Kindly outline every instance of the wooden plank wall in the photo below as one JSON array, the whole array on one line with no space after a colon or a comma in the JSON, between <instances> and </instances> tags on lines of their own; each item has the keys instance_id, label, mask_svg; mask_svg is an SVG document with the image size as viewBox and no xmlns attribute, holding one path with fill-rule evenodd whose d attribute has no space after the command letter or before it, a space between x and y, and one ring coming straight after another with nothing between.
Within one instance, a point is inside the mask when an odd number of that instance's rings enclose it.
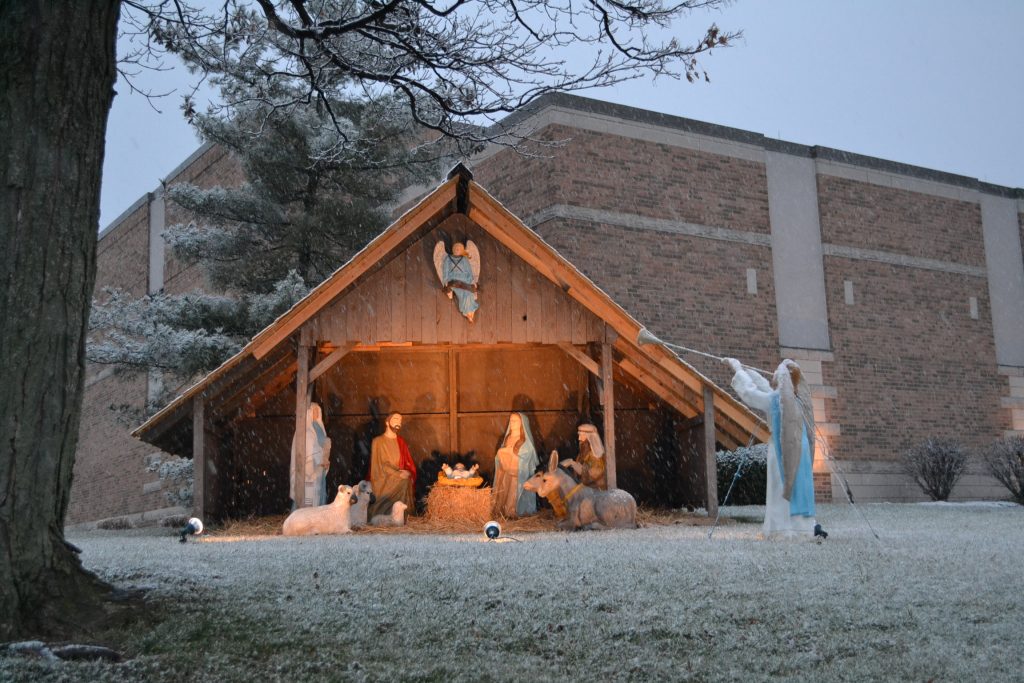
<instances>
[{"instance_id":1,"label":"wooden plank wall","mask_svg":"<svg viewBox=\"0 0 1024 683\"><path fill-rule=\"evenodd\" d=\"M600 427L602 418L595 378L558 347L535 346L484 348L438 346L431 348L393 348L348 354L317 381L313 397L324 407L328 433L333 443L329 487L354 483L366 475L370 440L383 429L379 418L396 409L407 417L402 431L423 474L419 489L434 481L441 461L450 462L454 455L480 464L484 475L492 476L494 454L503 435L511 411L523 411L530 421L540 462L544 463L552 448L569 457L577 452L575 428L581 420L591 420ZM690 501L703 482L688 481L697 465L676 426L681 417L632 377L615 368L618 485L646 504L675 506ZM281 512L287 499L288 456L294 424L294 390L288 387L263 406L256 417L237 422L231 436L231 461L223 473L229 478L226 505L231 516ZM451 359L455 359L455 435L451 430Z\"/></svg>"},{"instance_id":2,"label":"wooden plank wall","mask_svg":"<svg viewBox=\"0 0 1024 683\"><path fill-rule=\"evenodd\" d=\"M391 258L385 265L349 290L319 314L313 322L313 335L316 340L341 344L352 341L370 344L381 342L446 343L552 343L563 340L579 344L601 339L602 323L596 317L464 216L456 214ZM435 272L432 258L434 246L440 238L449 244L469 238L480 248L482 266L479 287L480 308L474 323L470 323L458 312L456 303L445 296Z\"/></svg>"}]
</instances>

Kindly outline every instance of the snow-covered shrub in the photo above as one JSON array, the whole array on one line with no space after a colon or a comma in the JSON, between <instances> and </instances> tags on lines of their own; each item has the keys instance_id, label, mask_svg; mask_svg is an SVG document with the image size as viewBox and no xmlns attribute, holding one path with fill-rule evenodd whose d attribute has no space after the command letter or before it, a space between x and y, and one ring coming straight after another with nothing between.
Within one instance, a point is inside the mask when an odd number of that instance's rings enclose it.
<instances>
[{"instance_id":1,"label":"snow-covered shrub","mask_svg":"<svg viewBox=\"0 0 1024 683\"><path fill-rule=\"evenodd\" d=\"M165 496L171 505L192 509L193 502L194 468L192 459L173 457L166 460L159 460L152 463L146 470L153 472L157 472L159 479L163 483Z\"/></svg>"},{"instance_id":2,"label":"snow-covered shrub","mask_svg":"<svg viewBox=\"0 0 1024 683\"><path fill-rule=\"evenodd\" d=\"M962 474L968 461L969 453L956 440L937 438L930 438L904 453L901 458L901 463L904 470L932 500L941 501L948 500L950 493Z\"/></svg>"},{"instance_id":3,"label":"snow-covered shrub","mask_svg":"<svg viewBox=\"0 0 1024 683\"><path fill-rule=\"evenodd\" d=\"M723 503L738 467L742 467L742 471L729 496L728 505L763 505L766 497L767 463L767 444L759 444L749 448L742 447L732 451L720 451L716 453L719 504Z\"/></svg>"},{"instance_id":4,"label":"snow-covered shrub","mask_svg":"<svg viewBox=\"0 0 1024 683\"><path fill-rule=\"evenodd\" d=\"M126 517L116 517L102 520L97 523L97 528L103 530L124 530L132 528L131 522Z\"/></svg>"},{"instance_id":5,"label":"snow-covered shrub","mask_svg":"<svg viewBox=\"0 0 1024 683\"><path fill-rule=\"evenodd\" d=\"M1014 436L994 443L983 452L983 457L992 476L1005 486L1010 492L1015 502L1024 505L1024 437Z\"/></svg>"}]
</instances>

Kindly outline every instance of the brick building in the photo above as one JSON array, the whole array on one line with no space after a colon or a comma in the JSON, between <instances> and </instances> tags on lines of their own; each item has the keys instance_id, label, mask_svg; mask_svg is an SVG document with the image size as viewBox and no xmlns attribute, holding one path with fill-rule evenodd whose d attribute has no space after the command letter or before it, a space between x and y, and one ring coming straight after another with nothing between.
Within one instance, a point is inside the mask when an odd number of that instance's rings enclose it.
<instances>
[{"instance_id":1,"label":"brick building","mask_svg":"<svg viewBox=\"0 0 1024 683\"><path fill-rule=\"evenodd\" d=\"M469 161L477 180L617 302L664 340L771 369L784 356L796 358L813 382L817 423L858 500L919 500L922 495L894 463L900 452L929 436L955 437L973 449L1024 428L1024 190L832 149L793 144L754 133L561 94L511 117L541 139L561 142L542 158L526 158L496 147ZM167 505L155 476L144 469L154 449L132 439L108 408L115 403L143 404L149 389L144 379L126 381L95 368L88 378L69 522L155 513ZM117 286L135 293L188 291L202 284L201 274L178 265L163 248L160 231L178 220L159 189L141 199L100 234L97 287ZM203 146L166 179L165 185L186 180L204 186L241 183L239 167L217 147ZM954 498L1005 497L1005 491L975 464L954 490ZM697 354L683 357L720 385L728 386L726 368ZM820 458L816 477L821 495L839 494L838 482Z\"/></svg>"}]
</instances>

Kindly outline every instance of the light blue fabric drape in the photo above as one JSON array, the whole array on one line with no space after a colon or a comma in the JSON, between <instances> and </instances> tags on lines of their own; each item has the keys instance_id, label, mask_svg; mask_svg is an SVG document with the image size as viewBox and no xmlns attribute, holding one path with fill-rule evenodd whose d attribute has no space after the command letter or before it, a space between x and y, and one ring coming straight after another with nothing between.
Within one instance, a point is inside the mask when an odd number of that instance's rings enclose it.
<instances>
[{"instance_id":1,"label":"light blue fabric drape","mask_svg":"<svg viewBox=\"0 0 1024 683\"><path fill-rule=\"evenodd\" d=\"M812 465L810 453L810 442L808 437L806 425L802 427L801 454L790 502L790 514L813 518L815 510ZM786 486L781 439L781 403L778 391L772 393L770 408L770 416L772 437L774 444L778 467L784 490Z\"/></svg>"}]
</instances>

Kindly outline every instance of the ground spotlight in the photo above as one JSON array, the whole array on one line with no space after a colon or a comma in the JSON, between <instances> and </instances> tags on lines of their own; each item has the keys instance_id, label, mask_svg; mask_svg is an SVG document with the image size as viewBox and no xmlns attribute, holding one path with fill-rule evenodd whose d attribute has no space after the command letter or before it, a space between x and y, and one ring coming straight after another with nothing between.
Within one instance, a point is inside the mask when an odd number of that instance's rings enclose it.
<instances>
[{"instance_id":1,"label":"ground spotlight","mask_svg":"<svg viewBox=\"0 0 1024 683\"><path fill-rule=\"evenodd\" d=\"M179 541L184 544L188 535L197 535L202 533L204 528L202 521L198 518L194 517L189 519L187 524L183 527L179 533Z\"/></svg>"},{"instance_id":2,"label":"ground spotlight","mask_svg":"<svg viewBox=\"0 0 1024 683\"><path fill-rule=\"evenodd\" d=\"M493 520L486 523L484 527L484 532L488 539L493 540L497 539L500 536L501 530L500 524Z\"/></svg>"}]
</instances>

